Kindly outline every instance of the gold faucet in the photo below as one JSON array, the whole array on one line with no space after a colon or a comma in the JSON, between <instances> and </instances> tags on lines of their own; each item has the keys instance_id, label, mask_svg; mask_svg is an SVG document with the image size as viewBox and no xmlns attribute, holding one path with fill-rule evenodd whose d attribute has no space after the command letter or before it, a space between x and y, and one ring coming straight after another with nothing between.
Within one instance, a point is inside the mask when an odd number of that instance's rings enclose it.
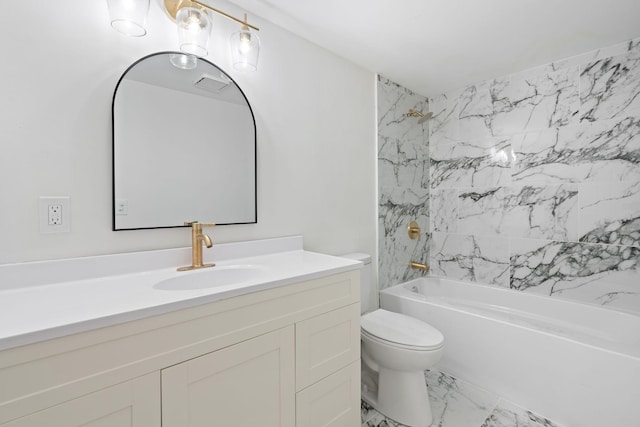
<instances>
[{"instance_id":1,"label":"gold faucet","mask_svg":"<svg viewBox=\"0 0 640 427\"><path fill-rule=\"evenodd\" d=\"M185 222L184 225L192 227L192 265L178 268L177 271L185 271L216 266L213 264L203 264L202 244L204 243L207 248L211 248L213 244L212 239L207 235L202 233L202 227L207 226L211 227L216 225L214 224L199 223L198 221L194 221L190 222Z\"/></svg>"}]
</instances>

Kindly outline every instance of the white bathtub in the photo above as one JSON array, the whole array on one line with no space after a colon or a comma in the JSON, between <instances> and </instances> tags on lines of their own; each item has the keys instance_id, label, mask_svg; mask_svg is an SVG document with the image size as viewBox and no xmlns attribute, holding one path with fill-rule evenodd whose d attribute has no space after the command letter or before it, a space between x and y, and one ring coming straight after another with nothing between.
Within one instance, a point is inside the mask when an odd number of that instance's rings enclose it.
<instances>
[{"instance_id":1,"label":"white bathtub","mask_svg":"<svg viewBox=\"0 0 640 427\"><path fill-rule=\"evenodd\" d=\"M415 280L383 290L380 295L382 308L406 314L424 320L441 331L445 338L445 353L437 368L484 388L567 427L640 427L640 317L599 307L483 285L430 277Z\"/></svg>"}]
</instances>

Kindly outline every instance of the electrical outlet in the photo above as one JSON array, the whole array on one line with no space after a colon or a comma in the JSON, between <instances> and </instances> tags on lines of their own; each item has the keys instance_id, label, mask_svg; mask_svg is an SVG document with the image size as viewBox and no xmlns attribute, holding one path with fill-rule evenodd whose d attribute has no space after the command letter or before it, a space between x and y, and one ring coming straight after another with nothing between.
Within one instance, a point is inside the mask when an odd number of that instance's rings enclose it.
<instances>
[{"instance_id":1,"label":"electrical outlet","mask_svg":"<svg viewBox=\"0 0 640 427\"><path fill-rule=\"evenodd\" d=\"M48 226L62 225L62 204L53 203L48 205Z\"/></svg>"},{"instance_id":2,"label":"electrical outlet","mask_svg":"<svg viewBox=\"0 0 640 427\"><path fill-rule=\"evenodd\" d=\"M70 232L71 228L71 214L70 197L66 196L56 197L43 197L45 196L39 198L39 211L40 233L53 233Z\"/></svg>"}]
</instances>

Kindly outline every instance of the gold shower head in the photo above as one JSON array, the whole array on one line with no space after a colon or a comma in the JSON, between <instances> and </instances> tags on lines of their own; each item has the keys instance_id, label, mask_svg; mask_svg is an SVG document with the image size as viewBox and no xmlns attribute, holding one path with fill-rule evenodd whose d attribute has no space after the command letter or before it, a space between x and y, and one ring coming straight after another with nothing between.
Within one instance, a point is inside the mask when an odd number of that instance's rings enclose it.
<instances>
[{"instance_id":1,"label":"gold shower head","mask_svg":"<svg viewBox=\"0 0 640 427\"><path fill-rule=\"evenodd\" d=\"M430 119L433 115L432 111L425 114L422 113L422 112L412 109L411 108L407 114L407 116L412 117L420 117L419 121L418 119L418 124L421 124L425 122Z\"/></svg>"}]
</instances>

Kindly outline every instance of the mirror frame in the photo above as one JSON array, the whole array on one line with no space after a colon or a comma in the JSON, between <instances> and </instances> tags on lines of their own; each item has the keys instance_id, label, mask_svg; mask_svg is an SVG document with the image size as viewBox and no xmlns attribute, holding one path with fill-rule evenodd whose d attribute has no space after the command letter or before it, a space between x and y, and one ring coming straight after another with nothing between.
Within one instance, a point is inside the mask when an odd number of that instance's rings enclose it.
<instances>
[{"instance_id":1,"label":"mirror frame","mask_svg":"<svg viewBox=\"0 0 640 427\"><path fill-rule=\"evenodd\" d=\"M129 71L139 63L151 57L160 55L183 54L182 52L170 51L162 51L147 55L137 60L129 66L127 68L120 77L115 87L112 99L111 114L112 150L112 231L121 231L140 230L157 229L180 228L190 227L190 225L160 226L148 227L126 228L116 228L116 191L115 184L116 159L115 154L116 150L115 131L115 106L116 96L121 83ZM197 61L203 61L218 69L227 76L240 92L245 100L253 121L254 138L253 142L254 152L254 221L246 222L220 223L216 223L216 226L221 225L231 225L254 224L258 223L258 209L257 154L257 131L255 117L253 110L244 91L228 73L220 67L205 59L198 57ZM209 221L211 218L185 218L185 221Z\"/></svg>"}]
</instances>

